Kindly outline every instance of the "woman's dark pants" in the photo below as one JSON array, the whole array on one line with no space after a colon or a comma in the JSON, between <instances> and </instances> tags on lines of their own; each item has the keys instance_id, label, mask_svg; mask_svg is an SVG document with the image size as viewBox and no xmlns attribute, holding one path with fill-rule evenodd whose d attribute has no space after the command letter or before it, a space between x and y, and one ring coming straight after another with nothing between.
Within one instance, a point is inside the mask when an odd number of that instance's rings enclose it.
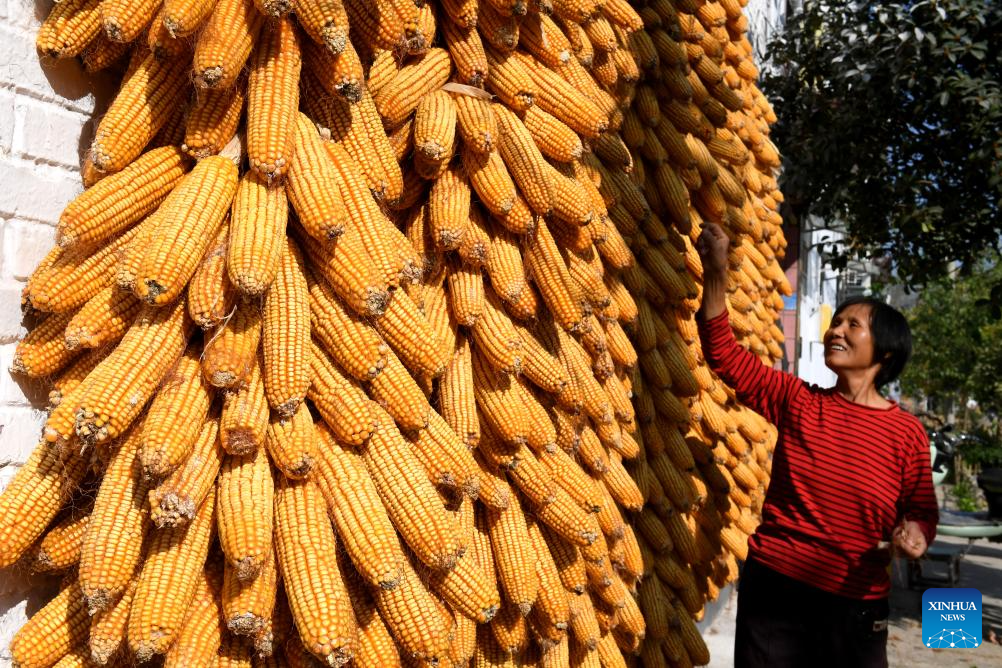
<instances>
[{"instance_id":1,"label":"woman's dark pants","mask_svg":"<svg viewBox=\"0 0 1002 668\"><path fill-rule=\"evenodd\" d=\"M810 586L778 573L750 559L745 565L739 583L737 622L735 645L735 668L887 668L886 644L889 607L887 599L863 601L838 596Z\"/></svg>"}]
</instances>

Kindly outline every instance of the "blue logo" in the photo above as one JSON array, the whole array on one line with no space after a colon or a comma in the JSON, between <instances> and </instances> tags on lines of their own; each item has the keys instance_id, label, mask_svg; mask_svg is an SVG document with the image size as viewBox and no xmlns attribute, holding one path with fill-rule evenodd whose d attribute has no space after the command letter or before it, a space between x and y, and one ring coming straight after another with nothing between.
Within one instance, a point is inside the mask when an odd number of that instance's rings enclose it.
<instances>
[{"instance_id":1,"label":"blue logo","mask_svg":"<svg viewBox=\"0 0 1002 668\"><path fill-rule=\"evenodd\" d=\"M922 600L922 623L923 643L926 647L935 649L970 648L979 647L982 642L982 593L976 589L970 588L939 588L925 590Z\"/></svg>"}]
</instances>

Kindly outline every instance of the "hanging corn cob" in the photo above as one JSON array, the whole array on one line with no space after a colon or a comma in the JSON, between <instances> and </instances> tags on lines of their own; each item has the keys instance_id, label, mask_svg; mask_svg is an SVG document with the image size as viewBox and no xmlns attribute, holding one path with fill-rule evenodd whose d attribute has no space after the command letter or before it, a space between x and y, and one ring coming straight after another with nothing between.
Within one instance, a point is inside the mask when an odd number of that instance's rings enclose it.
<instances>
[{"instance_id":1,"label":"hanging corn cob","mask_svg":"<svg viewBox=\"0 0 1002 668\"><path fill-rule=\"evenodd\" d=\"M66 2L56 4L37 41L44 55L111 63L116 42L140 32L119 94L98 130L85 177L95 184L67 206L59 225L60 244L28 280L24 308L47 314L19 347L14 371L52 380L57 401L38 449L0 499L0 564L29 555L45 570L79 566L68 586L18 633L11 650L21 665L51 665L62 658L106 662L166 654L167 665L200 665L204 657L299 666L311 656L329 665L496 662L621 665L630 653L647 666L700 664L709 658L691 620L736 575L765 492L773 434L703 363L695 327L702 270L693 244L706 220L720 223L733 238L729 311L739 340L770 364L781 356L777 315L789 287L777 261L784 253L769 106L758 90L739 1L655 0L637 11L625 0L578 2L354 0L168 0L158 3ZM101 483L88 519L69 512L90 465ZM231 140L245 118L247 155Z\"/></svg>"}]
</instances>

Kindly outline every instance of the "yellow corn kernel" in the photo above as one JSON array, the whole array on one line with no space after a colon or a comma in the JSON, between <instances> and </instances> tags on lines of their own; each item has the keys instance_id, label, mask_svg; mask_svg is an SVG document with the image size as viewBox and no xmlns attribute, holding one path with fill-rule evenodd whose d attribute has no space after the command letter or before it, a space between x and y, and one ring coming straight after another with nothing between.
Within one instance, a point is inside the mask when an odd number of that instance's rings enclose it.
<instances>
[{"instance_id":1,"label":"yellow corn kernel","mask_svg":"<svg viewBox=\"0 0 1002 668\"><path fill-rule=\"evenodd\" d=\"M499 582L506 599L524 616L528 614L537 598L539 583L539 577L535 567L535 555L522 508L518 503L513 503L503 511L488 509L486 526L490 537L491 548Z\"/></svg>"},{"instance_id":2,"label":"yellow corn kernel","mask_svg":"<svg viewBox=\"0 0 1002 668\"><path fill-rule=\"evenodd\" d=\"M372 397L394 420L400 429L406 431L415 431L422 430L427 426L430 406L424 392L401 361L394 353L390 352L385 366L376 377L369 381L369 392Z\"/></svg>"},{"instance_id":3,"label":"yellow corn kernel","mask_svg":"<svg viewBox=\"0 0 1002 668\"><path fill-rule=\"evenodd\" d=\"M61 214L58 226L59 245L65 247L96 245L119 234L157 208L182 178L190 164L176 147L163 147L146 152L122 171L106 178L100 184L88 189L68 204Z\"/></svg>"},{"instance_id":4,"label":"yellow corn kernel","mask_svg":"<svg viewBox=\"0 0 1002 668\"><path fill-rule=\"evenodd\" d=\"M237 188L237 170L233 162L226 158L212 155L199 162L156 212L157 225L139 262L134 289L136 296L150 303L167 304L176 299L192 276L227 214Z\"/></svg>"},{"instance_id":5,"label":"yellow corn kernel","mask_svg":"<svg viewBox=\"0 0 1002 668\"><path fill-rule=\"evenodd\" d=\"M505 443L512 445L525 444L530 428L527 412L521 406L514 404L516 379L513 375L494 369L477 348L473 355L473 366L474 389L477 405L483 419Z\"/></svg>"},{"instance_id":6,"label":"yellow corn kernel","mask_svg":"<svg viewBox=\"0 0 1002 668\"><path fill-rule=\"evenodd\" d=\"M123 336L142 307L142 303L128 295L123 295L113 286L108 286L92 298L70 319L65 328L64 335L65 348L72 351L81 348L98 348L117 341Z\"/></svg>"},{"instance_id":7,"label":"yellow corn kernel","mask_svg":"<svg viewBox=\"0 0 1002 668\"><path fill-rule=\"evenodd\" d=\"M265 22L265 17L254 8L252 0L218 0L196 42L193 63L194 83L201 88L226 88L233 85L248 59L258 34Z\"/></svg>"},{"instance_id":8,"label":"yellow corn kernel","mask_svg":"<svg viewBox=\"0 0 1002 668\"><path fill-rule=\"evenodd\" d=\"M52 58L71 58L79 54L93 41L101 35L101 23L100 0L72 0L54 4L42 24L36 37L36 47L38 51Z\"/></svg>"},{"instance_id":9,"label":"yellow corn kernel","mask_svg":"<svg viewBox=\"0 0 1002 668\"><path fill-rule=\"evenodd\" d=\"M582 308L570 286L571 281L568 269L553 238L546 223L540 219L533 239L529 243L527 255L530 262L529 269L547 304L553 313L557 322L567 331L575 331L581 327L582 319Z\"/></svg>"},{"instance_id":10,"label":"yellow corn kernel","mask_svg":"<svg viewBox=\"0 0 1002 668\"><path fill-rule=\"evenodd\" d=\"M291 480L280 476L275 493L275 548L296 627L303 643L311 653L331 665L338 665L351 659L356 649L356 623L349 598L336 561L337 541L317 485L309 480Z\"/></svg>"},{"instance_id":11,"label":"yellow corn kernel","mask_svg":"<svg viewBox=\"0 0 1002 668\"><path fill-rule=\"evenodd\" d=\"M391 288L398 287L400 275L403 267L395 251L393 239L399 232L387 218L366 188L363 170L350 154L339 145L329 143L326 147L339 177L338 183L347 211L350 224L360 232L362 245L371 260L376 273L382 277L386 285Z\"/></svg>"},{"instance_id":12,"label":"yellow corn kernel","mask_svg":"<svg viewBox=\"0 0 1002 668\"><path fill-rule=\"evenodd\" d=\"M102 665L107 664L110 659L117 654L125 641L128 619L139 578L133 578L122 597L113 607L95 614L91 617L88 642L90 657L93 662Z\"/></svg>"},{"instance_id":13,"label":"yellow corn kernel","mask_svg":"<svg viewBox=\"0 0 1002 668\"><path fill-rule=\"evenodd\" d=\"M182 36L191 34L209 17L216 3L210 0L165 0L163 4L163 24L173 36Z\"/></svg>"},{"instance_id":14,"label":"yellow corn kernel","mask_svg":"<svg viewBox=\"0 0 1002 668\"><path fill-rule=\"evenodd\" d=\"M291 415L306 396L310 383L310 323L308 286L304 273L302 258L298 248L288 239L277 279L265 297L262 321L262 356L265 390L270 406L281 415Z\"/></svg>"},{"instance_id":15,"label":"yellow corn kernel","mask_svg":"<svg viewBox=\"0 0 1002 668\"><path fill-rule=\"evenodd\" d=\"M139 453L143 425L137 424L111 458L96 497L91 519L81 547L81 555L78 572L80 584L90 612L95 613L111 608L125 592L141 564L143 542L148 526L147 484L142 475Z\"/></svg>"},{"instance_id":16,"label":"yellow corn kernel","mask_svg":"<svg viewBox=\"0 0 1002 668\"><path fill-rule=\"evenodd\" d=\"M50 314L17 344L11 369L13 373L22 374L32 378L49 376L58 372L73 359L77 352L65 346L64 338L66 327L76 315L72 312Z\"/></svg>"},{"instance_id":17,"label":"yellow corn kernel","mask_svg":"<svg viewBox=\"0 0 1002 668\"><path fill-rule=\"evenodd\" d=\"M129 647L140 661L147 660L155 654L164 654L182 630L185 614L194 597L208 551L213 525L215 493L213 489L203 502L190 525L157 531L149 547L149 554L143 566L129 619L128 630Z\"/></svg>"},{"instance_id":18,"label":"yellow corn kernel","mask_svg":"<svg viewBox=\"0 0 1002 668\"><path fill-rule=\"evenodd\" d=\"M220 153L236 132L245 102L245 87L242 81L235 86L224 88L201 90L187 117L184 137L181 149L190 156L199 159Z\"/></svg>"},{"instance_id":19,"label":"yellow corn kernel","mask_svg":"<svg viewBox=\"0 0 1002 668\"><path fill-rule=\"evenodd\" d=\"M89 376L80 389L81 395L75 406L75 431L85 443L98 443L120 436L139 414L181 354L191 327L183 300L171 307L160 309L145 306L118 346Z\"/></svg>"},{"instance_id":20,"label":"yellow corn kernel","mask_svg":"<svg viewBox=\"0 0 1002 668\"><path fill-rule=\"evenodd\" d=\"M226 557L227 567L232 569L236 577L243 582L255 578L265 562L272 545L274 482L268 458L261 447L246 455L225 455L217 481L217 527L220 545Z\"/></svg>"},{"instance_id":21,"label":"yellow corn kernel","mask_svg":"<svg viewBox=\"0 0 1002 668\"><path fill-rule=\"evenodd\" d=\"M289 199L304 229L313 237L323 242L333 241L343 233L348 217L340 191L339 175L331 161L313 123L300 112L294 132L296 146L286 188Z\"/></svg>"},{"instance_id":22,"label":"yellow corn kernel","mask_svg":"<svg viewBox=\"0 0 1002 668\"><path fill-rule=\"evenodd\" d=\"M202 357L202 368L205 378L212 386L225 389L232 388L242 382L246 381L256 361L261 337L262 315L260 305L249 300L239 300L235 310L213 335L206 344Z\"/></svg>"},{"instance_id":23,"label":"yellow corn kernel","mask_svg":"<svg viewBox=\"0 0 1002 668\"><path fill-rule=\"evenodd\" d=\"M125 80L118 94L96 129L90 155L97 170L108 173L120 171L135 160L158 131L168 120L187 81L186 68L170 62L160 62L150 53Z\"/></svg>"},{"instance_id":24,"label":"yellow corn kernel","mask_svg":"<svg viewBox=\"0 0 1002 668\"><path fill-rule=\"evenodd\" d=\"M378 316L384 312L389 300L388 287L383 276L377 271L361 239L361 231L350 225L331 247L323 245L313 238L302 235L298 238L301 247L305 250L318 274L323 277L340 299L355 313L366 316Z\"/></svg>"},{"instance_id":25,"label":"yellow corn kernel","mask_svg":"<svg viewBox=\"0 0 1002 668\"><path fill-rule=\"evenodd\" d=\"M464 145L462 156L463 167L471 185L486 208L495 216L503 216L513 210L517 193L515 184L498 152L493 150L486 154L478 154Z\"/></svg>"},{"instance_id":26,"label":"yellow corn kernel","mask_svg":"<svg viewBox=\"0 0 1002 668\"><path fill-rule=\"evenodd\" d=\"M179 467L166 479L149 492L150 518L158 528L183 526L191 522L205 497L213 490L215 480L220 468L224 453L218 441L218 419L213 417L206 421L191 452L183 465Z\"/></svg>"},{"instance_id":27,"label":"yellow corn kernel","mask_svg":"<svg viewBox=\"0 0 1002 668\"><path fill-rule=\"evenodd\" d=\"M132 44L111 41L105 33L101 32L97 37L91 40L83 51L79 54L84 67L85 71L91 74L105 69L116 63L128 52L132 50ZM102 177L101 173L93 169L93 164L86 161L81 170L85 187L89 187Z\"/></svg>"},{"instance_id":28,"label":"yellow corn kernel","mask_svg":"<svg viewBox=\"0 0 1002 668\"><path fill-rule=\"evenodd\" d=\"M213 398L213 392L202 375L199 360L201 350L192 345L169 374L152 402L145 420L140 449L140 459L144 476L148 479L158 480L168 475L176 468L186 461L200 434Z\"/></svg>"},{"instance_id":29,"label":"yellow corn kernel","mask_svg":"<svg viewBox=\"0 0 1002 668\"><path fill-rule=\"evenodd\" d=\"M533 137L520 119L501 105L494 104L501 134L498 144L501 155L520 191L534 211L540 215L548 215L553 208L553 183L548 166Z\"/></svg>"},{"instance_id":30,"label":"yellow corn kernel","mask_svg":"<svg viewBox=\"0 0 1002 668\"><path fill-rule=\"evenodd\" d=\"M345 375L338 367L333 364L328 356L314 341L311 345L310 360L310 373L311 381L308 396L319 413L331 428L335 437L341 442L357 446L365 442L374 429L376 424L369 407L371 403L357 381Z\"/></svg>"},{"instance_id":31,"label":"yellow corn kernel","mask_svg":"<svg viewBox=\"0 0 1002 668\"><path fill-rule=\"evenodd\" d=\"M412 301L402 296L391 299L383 315L375 321L376 328L397 354L410 371L417 376L438 377L443 373L450 354L436 335L428 320Z\"/></svg>"},{"instance_id":32,"label":"yellow corn kernel","mask_svg":"<svg viewBox=\"0 0 1002 668\"><path fill-rule=\"evenodd\" d=\"M255 172L249 171L242 176L231 209L228 244L225 249L227 275L231 284L244 296L253 297L265 294L279 272L288 217L288 202L285 191L279 186L269 185L264 178Z\"/></svg>"},{"instance_id":33,"label":"yellow corn kernel","mask_svg":"<svg viewBox=\"0 0 1002 668\"><path fill-rule=\"evenodd\" d=\"M450 568L465 547L454 521L447 513L419 461L388 415L378 407L374 407L379 423L377 428L362 451L362 457L388 513L404 540L422 562L434 568Z\"/></svg>"},{"instance_id":34,"label":"yellow corn kernel","mask_svg":"<svg viewBox=\"0 0 1002 668\"><path fill-rule=\"evenodd\" d=\"M301 403L290 419L271 419L265 444L273 462L287 477L299 479L305 477L313 467L317 457L317 446L312 417L306 403Z\"/></svg>"},{"instance_id":35,"label":"yellow corn kernel","mask_svg":"<svg viewBox=\"0 0 1002 668\"><path fill-rule=\"evenodd\" d=\"M224 223L214 238L191 279L188 290L188 312L194 323L204 330L215 327L232 312L236 299L236 291L227 276L227 253L230 225ZM127 275L133 271L127 267L120 267L119 278L131 281L127 287L117 280L119 288L131 290L135 282L135 275Z\"/></svg>"},{"instance_id":36,"label":"yellow corn kernel","mask_svg":"<svg viewBox=\"0 0 1002 668\"><path fill-rule=\"evenodd\" d=\"M439 177L446 168L453 155L456 137L457 109L452 96L445 91L439 90L430 93L421 99L416 109L413 128L415 151L414 159L416 168L422 177L430 179Z\"/></svg>"},{"instance_id":37,"label":"yellow corn kernel","mask_svg":"<svg viewBox=\"0 0 1002 668\"><path fill-rule=\"evenodd\" d=\"M88 504L80 508L72 508L70 513L59 522L47 530L33 553L31 568L33 572L55 572L65 570L76 565L79 560L82 541L89 522L92 505Z\"/></svg>"},{"instance_id":38,"label":"yellow corn kernel","mask_svg":"<svg viewBox=\"0 0 1002 668\"><path fill-rule=\"evenodd\" d=\"M113 41L122 42L131 42L137 38L153 19L160 4L154 0L140 0L136 2L131 2L127 0L102 0L100 9L102 25L106 33Z\"/></svg>"},{"instance_id":39,"label":"yellow corn kernel","mask_svg":"<svg viewBox=\"0 0 1002 668\"><path fill-rule=\"evenodd\" d=\"M534 521L528 523L528 532L536 558L535 567L540 583L536 602L531 613L531 620L542 637L553 642L559 642L565 635L570 621L569 593L562 585L559 572L539 525Z\"/></svg>"},{"instance_id":40,"label":"yellow corn kernel","mask_svg":"<svg viewBox=\"0 0 1002 668\"><path fill-rule=\"evenodd\" d=\"M331 53L336 55L344 51L349 39L348 31L349 27L348 16L341 0L298 0L295 4L295 11L297 19L306 32L313 40L327 48Z\"/></svg>"},{"instance_id":41,"label":"yellow corn kernel","mask_svg":"<svg viewBox=\"0 0 1002 668\"><path fill-rule=\"evenodd\" d=\"M220 438L222 447L230 454L239 455L247 454L264 446L269 422L269 412L259 363L255 363L250 370L248 378L242 385L224 393L224 400L220 420Z\"/></svg>"},{"instance_id":42,"label":"yellow corn kernel","mask_svg":"<svg viewBox=\"0 0 1002 668\"><path fill-rule=\"evenodd\" d=\"M432 410L429 414L428 427L418 432L410 439L417 457L424 467L430 479L437 485L454 487L473 500L478 497L480 485L480 471L478 465L470 451L439 413Z\"/></svg>"},{"instance_id":43,"label":"yellow corn kernel","mask_svg":"<svg viewBox=\"0 0 1002 668\"><path fill-rule=\"evenodd\" d=\"M373 100L386 128L392 129L402 124L415 109L424 95L438 89L448 80L451 70L451 60L447 51L438 47L428 51L418 59L402 67L388 84L378 91Z\"/></svg>"},{"instance_id":44,"label":"yellow corn kernel","mask_svg":"<svg viewBox=\"0 0 1002 668\"><path fill-rule=\"evenodd\" d=\"M450 647L449 635L453 626L452 616L445 607L429 590L427 585L410 564L405 560L402 578L397 586L391 589L377 588L374 596L380 615L405 656L434 665L441 659L445 659Z\"/></svg>"},{"instance_id":45,"label":"yellow corn kernel","mask_svg":"<svg viewBox=\"0 0 1002 668\"><path fill-rule=\"evenodd\" d=\"M276 600L278 581L278 573L273 549L269 546L265 559L256 576L249 580L239 578L235 568L227 563L225 567L221 595L224 621L232 634L242 636L258 636L271 621Z\"/></svg>"},{"instance_id":46,"label":"yellow corn kernel","mask_svg":"<svg viewBox=\"0 0 1002 668\"><path fill-rule=\"evenodd\" d=\"M338 560L344 582L348 591L358 628L358 640L356 653L352 661L358 666L392 666L401 665L401 657L393 637L379 613L372 597L352 570L347 559L338 554Z\"/></svg>"},{"instance_id":47,"label":"yellow corn kernel","mask_svg":"<svg viewBox=\"0 0 1002 668\"><path fill-rule=\"evenodd\" d=\"M480 438L480 427L477 417L475 397L473 390L472 352L469 341L465 336L461 336L456 350L439 383L439 411L447 423L469 448L476 448Z\"/></svg>"},{"instance_id":48,"label":"yellow corn kernel","mask_svg":"<svg viewBox=\"0 0 1002 668\"><path fill-rule=\"evenodd\" d=\"M298 83L302 60L294 25L290 19L285 18L265 27L261 33L249 62L250 73L247 88L247 155L251 169L265 176L269 181L281 179L288 170L296 147L295 142L299 87Z\"/></svg>"},{"instance_id":49,"label":"yellow corn kernel","mask_svg":"<svg viewBox=\"0 0 1002 668\"><path fill-rule=\"evenodd\" d=\"M325 352L331 355L340 368L357 380L369 380L377 375L385 365L389 348L372 326L347 309L345 305L326 283L308 274L312 328Z\"/></svg>"},{"instance_id":50,"label":"yellow corn kernel","mask_svg":"<svg viewBox=\"0 0 1002 668\"><path fill-rule=\"evenodd\" d=\"M54 665L60 658L86 642L89 625L86 606L78 584L73 582L33 615L23 627L17 632L12 640L10 649L14 662L26 668L41 668Z\"/></svg>"}]
</instances>

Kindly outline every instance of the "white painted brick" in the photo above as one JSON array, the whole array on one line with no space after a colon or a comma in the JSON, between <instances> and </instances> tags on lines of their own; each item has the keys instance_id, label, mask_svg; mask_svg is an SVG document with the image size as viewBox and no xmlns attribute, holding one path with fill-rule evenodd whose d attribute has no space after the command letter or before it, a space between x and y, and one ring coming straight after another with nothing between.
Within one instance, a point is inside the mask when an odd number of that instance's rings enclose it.
<instances>
[{"instance_id":1,"label":"white painted brick","mask_svg":"<svg viewBox=\"0 0 1002 668\"><path fill-rule=\"evenodd\" d=\"M15 95L12 89L0 89L0 156L10 153L13 140L13 134L15 122Z\"/></svg>"},{"instance_id":2,"label":"white painted brick","mask_svg":"<svg viewBox=\"0 0 1002 668\"><path fill-rule=\"evenodd\" d=\"M36 32L42 20L48 15L55 0L38 0L31 2L24 0L0 0L0 5L4 5L4 22Z\"/></svg>"},{"instance_id":3,"label":"white painted brick","mask_svg":"<svg viewBox=\"0 0 1002 668\"><path fill-rule=\"evenodd\" d=\"M9 371L14 358L16 343L0 344L0 406L19 407L29 407L33 404L36 409L41 410L47 406L48 393L51 388L51 382L46 379L30 379L19 376L15 377Z\"/></svg>"},{"instance_id":4,"label":"white painted brick","mask_svg":"<svg viewBox=\"0 0 1002 668\"><path fill-rule=\"evenodd\" d=\"M25 328L21 326L20 295L22 287L19 283L3 281L0 285L0 344L10 343L19 340L26 332Z\"/></svg>"},{"instance_id":5,"label":"white painted brick","mask_svg":"<svg viewBox=\"0 0 1002 668\"><path fill-rule=\"evenodd\" d=\"M41 260L52 248L55 242L55 227L42 223L14 219L6 222L3 229L3 253L2 257L3 267L2 278L6 281L11 279L19 281L26 280Z\"/></svg>"},{"instance_id":6,"label":"white painted brick","mask_svg":"<svg viewBox=\"0 0 1002 668\"><path fill-rule=\"evenodd\" d=\"M19 465L25 462L39 441L46 414L42 411L27 407L0 407L0 465Z\"/></svg>"},{"instance_id":7,"label":"white painted brick","mask_svg":"<svg viewBox=\"0 0 1002 668\"><path fill-rule=\"evenodd\" d=\"M27 93L35 97L53 101L66 108L88 114L94 110L96 97L92 90L92 81L103 78L88 76L77 59L40 59L35 50L35 29L18 28L0 24L0 68L0 82L12 84L16 90Z\"/></svg>"},{"instance_id":8,"label":"white painted brick","mask_svg":"<svg viewBox=\"0 0 1002 668\"><path fill-rule=\"evenodd\" d=\"M0 667L7 668L12 665L10 660L9 641L25 622L58 593L59 576L30 575L23 569L8 569L0 573L0 628L0 637L3 641L0 645Z\"/></svg>"},{"instance_id":9,"label":"white painted brick","mask_svg":"<svg viewBox=\"0 0 1002 668\"><path fill-rule=\"evenodd\" d=\"M64 111L52 104L21 95L16 102L15 110L18 131L13 143L12 152L28 159L39 159L74 169L80 165L80 148L82 127L88 118L77 112Z\"/></svg>"},{"instance_id":10,"label":"white painted brick","mask_svg":"<svg viewBox=\"0 0 1002 668\"><path fill-rule=\"evenodd\" d=\"M11 184L0 189L0 216L44 222L55 225L64 206L83 189L78 175L66 169L44 165L35 165L19 161L12 161L5 165L0 160L0 168L4 171L5 184Z\"/></svg>"}]
</instances>

